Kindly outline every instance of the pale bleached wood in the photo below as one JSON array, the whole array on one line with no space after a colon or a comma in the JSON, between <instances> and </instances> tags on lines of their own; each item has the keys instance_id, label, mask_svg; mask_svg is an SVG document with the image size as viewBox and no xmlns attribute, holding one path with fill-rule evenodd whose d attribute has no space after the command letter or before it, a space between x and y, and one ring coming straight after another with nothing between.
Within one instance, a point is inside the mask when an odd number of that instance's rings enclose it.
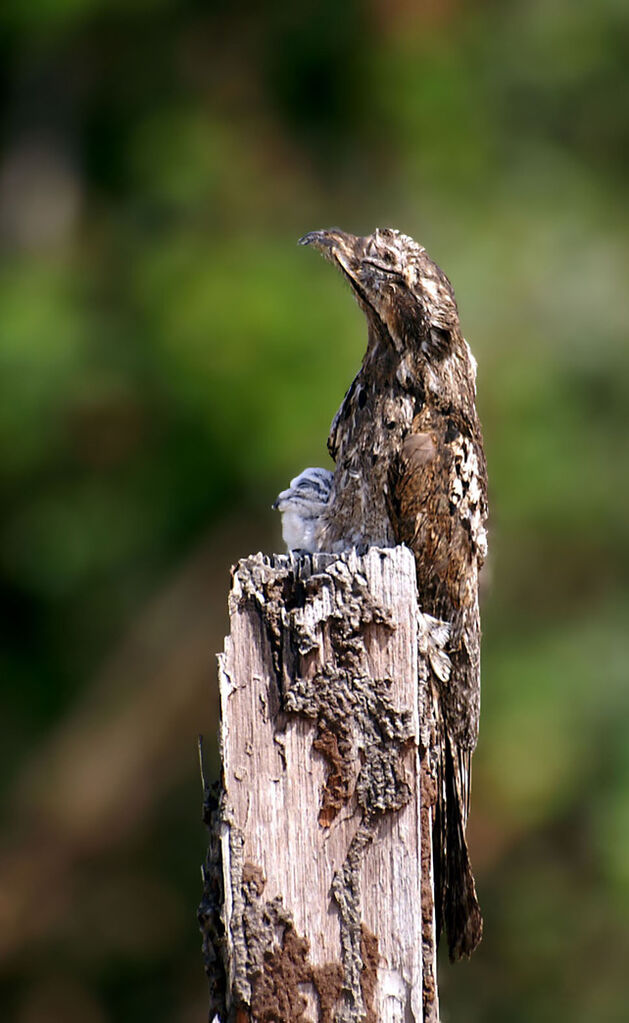
<instances>
[{"instance_id":1,"label":"pale bleached wood","mask_svg":"<svg viewBox=\"0 0 629 1023\"><path fill-rule=\"evenodd\" d=\"M206 893L212 889L203 923L225 972L214 977L214 987L225 990L211 1005L217 1019L271 1023L434 1023L438 1019L431 867L430 834L430 805L420 794L421 767L429 764L424 747L430 740L429 692L431 673L424 616L418 610L414 558L404 547L338 555L250 557L236 566L230 598L231 633L219 658L222 792L210 823L216 837L206 870Z\"/></svg>"}]
</instances>

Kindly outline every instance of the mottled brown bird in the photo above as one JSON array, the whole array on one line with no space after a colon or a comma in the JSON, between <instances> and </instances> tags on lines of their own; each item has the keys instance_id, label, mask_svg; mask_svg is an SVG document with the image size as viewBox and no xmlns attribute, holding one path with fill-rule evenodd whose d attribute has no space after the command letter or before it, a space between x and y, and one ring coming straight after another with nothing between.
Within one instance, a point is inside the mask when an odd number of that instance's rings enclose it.
<instances>
[{"instance_id":1,"label":"mottled brown bird","mask_svg":"<svg viewBox=\"0 0 629 1023\"><path fill-rule=\"evenodd\" d=\"M316 248L342 272L367 318L367 352L332 424L328 445L336 465L330 496L319 517L311 550L336 551L362 544L389 546L403 542L414 552L421 611L450 624L449 646L450 670L435 674L433 712L437 722L437 791L434 809L433 842L437 927L446 929L451 959L470 954L481 939L482 923L464 834L469 806L471 756L477 740L480 702L480 630L477 577L486 554L486 469L481 429L475 406L475 361L461 333L454 293L449 280L421 246L400 232L386 228L364 238L335 229L311 232L300 241Z\"/></svg>"}]
</instances>

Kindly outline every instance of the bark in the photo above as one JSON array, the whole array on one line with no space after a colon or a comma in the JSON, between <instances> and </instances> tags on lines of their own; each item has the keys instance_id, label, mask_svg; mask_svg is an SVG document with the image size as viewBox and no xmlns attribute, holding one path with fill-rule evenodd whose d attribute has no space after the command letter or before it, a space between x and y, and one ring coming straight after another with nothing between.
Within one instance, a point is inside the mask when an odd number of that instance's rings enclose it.
<instances>
[{"instance_id":1,"label":"bark","mask_svg":"<svg viewBox=\"0 0 629 1023\"><path fill-rule=\"evenodd\" d=\"M431 807L436 793L431 762L431 666L426 644L429 626L418 608L414 557L405 547L330 555L251 556L236 566L229 600L231 633L219 658L221 783L214 792L206 790L206 819L211 835L200 916L211 995L210 1018L241 1023L434 1023L438 1019L431 847Z\"/></svg>"}]
</instances>

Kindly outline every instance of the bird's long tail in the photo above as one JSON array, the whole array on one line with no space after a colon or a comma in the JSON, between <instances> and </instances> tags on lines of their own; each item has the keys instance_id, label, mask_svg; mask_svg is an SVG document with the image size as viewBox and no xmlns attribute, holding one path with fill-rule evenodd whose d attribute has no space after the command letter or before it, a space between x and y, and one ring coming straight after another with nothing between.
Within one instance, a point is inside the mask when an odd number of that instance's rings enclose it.
<instances>
[{"instance_id":1,"label":"bird's long tail","mask_svg":"<svg viewBox=\"0 0 629 1023\"><path fill-rule=\"evenodd\" d=\"M450 959L454 961L464 956L470 956L481 940L483 924L465 836L470 754L454 759L449 736L444 729L438 796L435 811L433 834L436 928L437 936L446 931Z\"/></svg>"}]
</instances>

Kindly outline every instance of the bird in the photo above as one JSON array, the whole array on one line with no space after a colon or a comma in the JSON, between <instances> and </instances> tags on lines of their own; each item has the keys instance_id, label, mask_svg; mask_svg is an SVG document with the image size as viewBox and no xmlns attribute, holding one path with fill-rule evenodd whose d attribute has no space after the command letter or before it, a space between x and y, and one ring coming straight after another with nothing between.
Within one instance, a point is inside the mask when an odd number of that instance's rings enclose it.
<instances>
[{"instance_id":1,"label":"bird","mask_svg":"<svg viewBox=\"0 0 629 1023\"><path fill-rule=\"evenodd\" d=\"M315 534L322 514L330 498L333 477L333 473L328 469L311 467L305 469L296 477L291 480L288 488L280 492L272 508L280 511L281 517L283 539L289 551L302 551L313 553L319 550Z\"/></svg>"},{"instance_id":2,"label":"bird","mask_svg":"<svg viewBox=\"0 0 629 1023\"><path fill-rule=\"evenodd\" d=\"M487 474L481 426L476 409L476 362L461 331L454 291L448 278L420 244L396 229L384 228L362 237L335 228L307 233L299 243L316 249L342 273L367 320L367 345L360 369L346 393L331 426L327 447L336 467L332 477L327 470L306 469L279 497L276 505L283 514L285 540L310 551L339 552L355 546L408 546L415 556L419 605L431 622L446 623L449 669L434 672L432 711L436 722L437 790L433 812L433 863L437 936L445 929L451 960L470 955L482 937L482 921L465 835L470 800L471 758L477 741L480 709L480 623L478 593L479 572L487 554Z\"/></svg>"}]
</instances>

